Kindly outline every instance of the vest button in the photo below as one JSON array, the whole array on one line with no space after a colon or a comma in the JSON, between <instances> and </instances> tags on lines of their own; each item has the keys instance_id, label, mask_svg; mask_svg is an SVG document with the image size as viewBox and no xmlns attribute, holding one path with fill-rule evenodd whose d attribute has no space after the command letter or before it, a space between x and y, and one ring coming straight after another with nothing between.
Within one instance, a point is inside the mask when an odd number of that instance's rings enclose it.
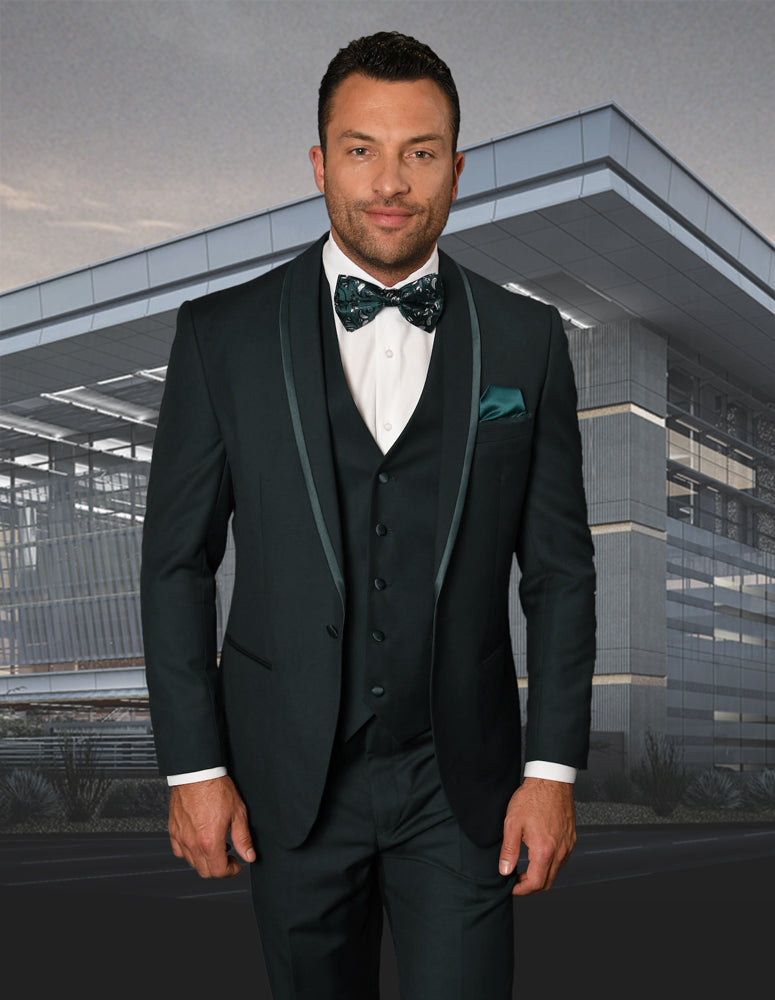
<instances>
[{"instance_id":1,"label":"vest button","mask_svg":"<svg viewBox=\"0 0 775 1000\"><path fill-rule=\"evenodd\" d=\"M374 582L374 586L378 591L384 590L387 585L385 580L381 578L375 578Z\"/></svg>"},{"instance_id":2,"label":"vest button","mask_svg":"<svg viewBox=\"0 0 775 1000\"><path fill-rule=\"evenodd\" d=\"M382 642L385 638L385 634L380 630L376 630L372 632L372 637L375 642Z\"/></svg>"},{"instance_id":3,"label":"vest button","mask_svg":"<svg viewBox=\"0 0 775 1000\"><path fill-rule=\"evenodd\" d=\"M380 697L383 695L385 690L383 686L379 685L376 685L371 688L371 692L373 696Z\"/></svg>"},{"instance_id":4,"label":"vest button","mask_svg":"<svg viewBox=\"0 0 775 1000\"><path fill-rule=\"evenodd\" d=\"M327 633L333 638L337 638L339 634L336 626L332 624L327 624L326 629Z\"/></svg>"},{"instance_id":5,"label":"vest button","mask_svg":"<svg viewBox=\"0 0 775 1000\"><path fill-rule=\"evenodd\" d=\"M385 524L380 522L376 524L375 530L377 535L381 537L386 535L388 530Z\"/></svg>"},{"instance_id":6,"label":"vest button","mask_svg":"<svg viewBox=\"0 0 775 1000\"><path fill-rule=\"evenodd\" d=\"M388 473L383 471L378 474L378 479L381 484L385 484L389 482L391 477Z\"/></svg>"}]
</instances>

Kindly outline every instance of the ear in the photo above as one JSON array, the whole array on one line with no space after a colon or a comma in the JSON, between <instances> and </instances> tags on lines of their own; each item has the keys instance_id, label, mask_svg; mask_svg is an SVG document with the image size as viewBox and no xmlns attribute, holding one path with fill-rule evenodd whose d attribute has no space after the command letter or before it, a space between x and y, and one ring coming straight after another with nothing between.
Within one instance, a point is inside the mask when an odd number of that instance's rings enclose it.
<instances>
[{"instance_id":1,"label":"ear","mask_svg":"<svg viewBox=\"0 0 775 1000\"><path fill-rule=\"evenodd\" d=\"M324 172L324 154L320 145L311 147L309 155L313 168L314 176L316 184L321 193L325 193Z\"/></svg>"},{"instance_id":2,"label":"ear","mask_svg":"<svg viewBox=\"0 0 775 1000\"><path fill-rule=\"evenodd\" d=\"M458 190L458 183L460 175L464 167L465 161L465 155L461 152L457 152L454 157L453 168L453 177L452 200L454 202L457 196Z\"/></svg>"}]
</instances>

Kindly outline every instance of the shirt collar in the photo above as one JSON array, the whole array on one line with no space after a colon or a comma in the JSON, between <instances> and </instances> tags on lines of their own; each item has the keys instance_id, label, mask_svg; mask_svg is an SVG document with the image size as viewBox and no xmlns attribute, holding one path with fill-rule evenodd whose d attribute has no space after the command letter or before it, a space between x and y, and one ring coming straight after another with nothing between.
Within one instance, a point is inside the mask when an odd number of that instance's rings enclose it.
<instances>
[{"instance_id":1,"label":"shirt collar","mask_svg":"<svg viewBox=\"0 0 775 1000\"><path fill-rule=\"evenodd\" d=\"M339 275L344 274L368 281L381 287L386 287L362 268L355 264L338 246L330 234L322 249L322 262L326 276L333 293ZM439 257L438 248L435 244L433 251L427 262L393 287L399 288L426 275L438 273L439 265Z\"/></svg>"}]
</instances>

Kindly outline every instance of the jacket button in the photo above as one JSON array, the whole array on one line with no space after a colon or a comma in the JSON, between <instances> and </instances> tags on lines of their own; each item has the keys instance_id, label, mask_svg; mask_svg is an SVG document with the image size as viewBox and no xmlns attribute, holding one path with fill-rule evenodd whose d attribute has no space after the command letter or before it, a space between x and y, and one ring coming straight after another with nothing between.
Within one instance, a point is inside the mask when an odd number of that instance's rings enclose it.
<instances>
[{"instance_id":1,"label":"jacket button","mask_svg":"<svg viewBox=\"0 0 775 1000\"><path fill-rule=\"evenodd\" d=\"M333 638L337 638L339 634L338 630L336 626L332 624L327 624L326 629L327 633Z\"/></svg>"},{"instance_id":2,"label":"jacket button","mask_svg":"<svg viewBox=\"0 0 775 1000\"><path fill-rule=\"evenodd\" d=\"M388 530L384 523L380 522L376 524L375 530L377 535L382 537L386 535Z\"/></svg>"},{"instance_id":3,"label":"jacket button","mask_svg":"<svg viewBox=\"0 0 775 1000\"><path fill-rule=\"evenodd\" d=\"M374 583L374 587L379 591L384 590L387 585L385 580L381 578L375 578Z\"/></svg>"},{"instance_id":4,"label":"jacket button","mask_svg":"<svg viewBox=\"0 0 775 1000\"><path fill-rule=\"evenodd\" d=\"M371 688L371 694L377 697L381 697L384 693L384 687L380 685L376 685Z\"/></svg>"},{"instance_id":5,"label":"jacket button","mask_svg":"<svg viewBox=\"0 0 775 1000\"><path fill-rule=\"evenodd\" d=\"M385 634L380 630L374 630L372 633L372 637L374 641L378 642L382 642L385 638Z\"/></svg>"},{"instance_id":6,"label":"jacket button","mask_svg":"<svg viewBox=\"0 0 775 1000\"><path fill-rule=\"evenodd\" d=\"M390 475L386 472L379 472L378 479L381 484L385 484L390 481Z\"/></svg>"}]
</instances>

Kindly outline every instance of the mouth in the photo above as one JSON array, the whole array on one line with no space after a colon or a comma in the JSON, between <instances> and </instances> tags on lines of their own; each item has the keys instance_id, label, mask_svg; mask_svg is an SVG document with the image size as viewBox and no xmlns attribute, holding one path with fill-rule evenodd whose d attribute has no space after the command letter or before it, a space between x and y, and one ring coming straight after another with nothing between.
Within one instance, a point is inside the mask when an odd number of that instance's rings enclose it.
<instances>
[{"instance_id":1,"label":"mouth","mask_svg":"<svg viewBox=\"0 0 775 1000\"><path fill-rule=\"evenodd\" d=\"M404 209L387 207L367 208L366 213L370 220L380 227L391 229L400 228L406 221L412 217L413 213Z\"/></svg>"}]
</instances>

